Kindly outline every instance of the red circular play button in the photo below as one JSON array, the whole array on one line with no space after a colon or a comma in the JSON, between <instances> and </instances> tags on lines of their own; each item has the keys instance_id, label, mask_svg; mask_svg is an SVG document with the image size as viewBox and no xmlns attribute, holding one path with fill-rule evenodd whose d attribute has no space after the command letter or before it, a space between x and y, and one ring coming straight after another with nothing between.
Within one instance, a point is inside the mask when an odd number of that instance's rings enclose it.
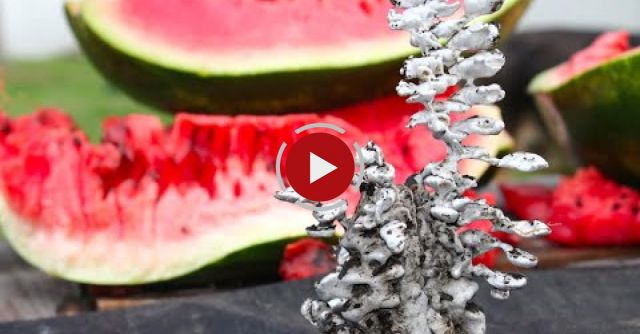
<instances>
[{"instance_id":1,"label":"red circular play button","mask_svg":"<svg viewBox=\"0 0 640 334\"><path fill-rule=\"evenodd\" d=\"M292 188L300 195L306 199L319 202L331 200L341 195L350 185L354 174L355 164L353 156L348 145L334 135L323 133L314 133L303 137L293 145L286 160L287 178Z\"/></svg>"}]
</instances>

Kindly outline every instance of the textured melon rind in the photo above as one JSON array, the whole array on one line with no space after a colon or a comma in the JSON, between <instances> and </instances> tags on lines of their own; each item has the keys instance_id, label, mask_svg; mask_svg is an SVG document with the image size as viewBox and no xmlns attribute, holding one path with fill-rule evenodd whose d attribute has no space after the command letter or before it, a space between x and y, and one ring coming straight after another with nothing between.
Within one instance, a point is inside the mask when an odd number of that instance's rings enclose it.
<instances>
[{"instance_id":1,"label":"textured melon rind","mask_svg":"<svg viewBox=\"0 0 640 334\"><path fill-rule=\"evenodd\" d=\"M603 80L611 80L615 79L611 73L614 70L623 69L627 66L633 70L632 67L636 66L637 59L640 55L640 47L623 53L616 57L603 62L598 65L583 71L565 79L556 74L561 64L550 69L544 71L534 77L529 85L528 90L530 94L547 93L565 89L570 89L571 86L582 85L581 82L586 80L596 82ZM629 72L629 78L632 78L633 72ZM608 77L613 77L606 79L601 79L601 77Z\"/></svg>"},{"instance_id":2,"label":"textured melon rind","mask_svg":"<svg viewBox=\"0 0 640 334\"><path fill-rule=\"evenodd\" d=\"M110 35L108 25L100 23L100 15L94 14L85 15L83 2L70 2L65 6L68 20L84 51L105 77L135 98L164 110L233 114L273 114L324 110L387 95L392 92L399 79L398 69L405 58L415 52L406 42L405 36L399 36L397 41L389 39L375 43L379 52L371 52L368 48L366 54L340 55L318 59L297 59L294 67L285 59L274 65L252 66L251 61L245 61L247 67L231 69L203 69L202 64L196 67L180 61L121 41ZM529 4L529 0L508 0L498 14L492 17L511 29Z\"/></svg>"},{"instance_id":3,"label":"textured melon rind","mask_svg":"<svg viewBox=\"0 0 640 334\"><path fill-rule=\"evenodd\" d=\"M138 100L161 109L174 112L183 111L203 113L238 114L279 114L293 112L313 112L351 104L381 96L385 96L392 92L399 79L398 70L403 60L411 52L401 53L389 59L381 59L371 63L343 67L295 69L260 73L257 69L251 72L235 75L185 71L160 65L151 60L132 55L121 49L108 43L87 26L81 14L75 10L73 4L66 4L67 16L72 28L86 55L106 78Z\"/></svg>"},{"instance_id":4,"label":"textured melon rind","mask_svg":"<svg viewBox=\"0 0 640 334\"><path fill-rule=\"evenodd\" d=\"M560 80L555 73L556 67L538 75L529 86L529 92L534 95L539 108L552 132L562 145L573 148L582 162L596 166L607 175L623 182L637 183L640 178L640 138L637 133L640 126L640 49L635 49L565 80Z\"/></svg>"},{"instance_id":5,"label":"textured melon rind","mask_svg":"<svg viewBox=\"0 0 640 334\"><path fill-rule=\"evenodd\" d=\"M279 204L275 204L271 211L255 213L253 217L249 216L218 229L213 229L197 237L173 243L165 242L152 245L130 242L97 236L84 241L51 231L45 232L32 228L33 224L13 212L4 197L0 194L0 217L4 234L15 250L28 262L51 275L75 282L108 285L132 285L159 282L181 277L205 268L214 269L216 265L223 267L228 266L237 261L244 262L249 266L264 264L265 254L260 254L261 263L252 263L251 256L247 257L251 252L251 248L272 244L271 256L274 263L281 255L284 241L299 238L306 235L305 229L312 221L311 215L305 209L288 208L284 210L276 208ZM246 268L249 273L253 268ZM242 257L235 256L244 253Z\"/></svg>"}]
</instances>

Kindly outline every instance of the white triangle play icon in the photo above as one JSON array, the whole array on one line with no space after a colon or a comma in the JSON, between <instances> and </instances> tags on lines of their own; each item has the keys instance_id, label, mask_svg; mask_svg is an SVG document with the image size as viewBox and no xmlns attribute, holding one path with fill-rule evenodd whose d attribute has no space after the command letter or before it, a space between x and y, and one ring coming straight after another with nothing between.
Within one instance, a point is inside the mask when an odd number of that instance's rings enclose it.
<instances>
[{"instance_id":1,"label":"white triangle play icon","mask_svg":"<svg viewBox=\"0 0 640 334\"><path fill-rule=\"evenodd\" d=\"M310 181L309 179L310 184L315 182L328 174L329 174L337 169L337 167L323 159L314 154L310 152L310 161L309 165L310 171L309 176L310 174Z\"/></svg>"}]
</instances>

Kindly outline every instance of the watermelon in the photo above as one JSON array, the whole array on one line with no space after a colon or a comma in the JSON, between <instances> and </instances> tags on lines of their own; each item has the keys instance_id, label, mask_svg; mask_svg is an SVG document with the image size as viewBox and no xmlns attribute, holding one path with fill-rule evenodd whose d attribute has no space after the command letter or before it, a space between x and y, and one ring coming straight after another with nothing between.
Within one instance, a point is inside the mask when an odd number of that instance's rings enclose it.
<instances>
[{"instance_id":1,"label":"watermelon","mask_svg":"<svg viewBox=\"0 0 640 334\"><path fill-rule=\"evenodd\" d=\"M283 280L288 281L300 280L310 278L322 276L334 270L337 265L337 262L333 254L332 247L326 243L317 239L309 238L304 238L286 246L282 262L279 268L279 273Z\"/></svg>"},{"instance_id":2,"label":"watermelon","mask_svg":"<svg viewBox=\"0 0 640 334\"><path fill-rule=\"evenodd\" d=\"M388 0L301 0L295 1L223 0L76 0L67 2L66 11L69 22L86 54L106 77L134 97L164 110L209 113L273 114L324 110L388 95L399 81L398 69L405 58L417 51L406 43L405 33L390 30L384 23L391 5ZM523 13L530 0L507 0L500 11L482 19L500 22L509 30Z\"/></svg>"},{"instance_id":3,"label":"watermelon","mask_svg":"<svg viewBox=\"0 0 640 334\"><path fill-rule=\"evenodd\" d=\"M573 177L562 181L554 193L549 221L552 225L553 232L548 239L562 244L576 246L613 246L628 245L640 243L640 223L638 216L640 201L640 197L637 192L630 188L620 185L615 182L604 177L600 172L593 168L578 171Z\"/></svg>"},{"instance_id":4,"label":"watermelon","mask_svg":"<svg viewBox=\"0 0 640 334\"><path fill-rule=\"evenodd\" d=\"M168 129L153 115L132 115L104 120L103 140L93 144L62 111L47 109L28 115L12 118L2 115L0 119L0 226L11 244L27 261L53 275L77 282L112 285L142 284L178 278L202 269L213 270L230 266L239 258L247 269L263 265L267 258L276 264L285 242L302 237L313 219L306 210L272 199L277 186L275 175L275 160L280 143L295 141L294 129L310 122L328 122L346 129L345 141L363 144L373 137L385 151L386 160L396 165L398 181L402 180L432 160L443 158L445 153L440 143L427 134L418 139L402 126L416 109L396 96L325 113L282 116L219 116L179 114ZM493 154L511 144L509 136L497 136L489 139L470 138L470 144L485 145ZM346 115L366 114L377 122L363 122L364 133L347 120ZM480 176L487 167L464 162L460 167L466 174ZM496 107L478 107L464 117L476 114L500 115ZM354 205L358 194L352 190L347 196Z\"/></svg>"},{"instance_id":5,"label":"watermelon","mask_svg":"<svg viewBox=\"0 0 640 334\"><path fill-rule=\"evenodd\" d=\"M640 48L630 48L629 34L624 31L605 33L586 49L579 52L566 62L540 74L534 78L529 87L529 92L533 94L547 124L552 133L561 144L567 148L572 148L583 164L595 166L608 176L618 181L637 185L640 181L640 118L637 113L640 107Z\"/></svg>"},{"instance_id":6,"label":"watermelon","mask_svg":"<svg viewBox=\"0 0 640 334\"><path fill-rule=\"evenodd\" d=\"M619 184L612 180L605 177L596 168L588 167L577 171L575 175L563 179L555 189L549 186L531 184L519 185L503 185L502 189L507 208L521 219L543 219L549 222L553 232L548 239L558 244L568 246L615 246L636 245L640 244L640 195L636 190Z\"/></svg>"},{"instance_id":7,"label":"watermelon","mask_svg":"<svg viewBox=\"0 0 640 334\"><path fill-rule=\"evenodd\" d=\"M524 184L500 184L500 189L505 200L505 209L510 213L521 219L532 220L539 220L546 221L550 215L553 192L552 187L543 184L533 183L526 183Z\"/></svg>"}]
</instances>

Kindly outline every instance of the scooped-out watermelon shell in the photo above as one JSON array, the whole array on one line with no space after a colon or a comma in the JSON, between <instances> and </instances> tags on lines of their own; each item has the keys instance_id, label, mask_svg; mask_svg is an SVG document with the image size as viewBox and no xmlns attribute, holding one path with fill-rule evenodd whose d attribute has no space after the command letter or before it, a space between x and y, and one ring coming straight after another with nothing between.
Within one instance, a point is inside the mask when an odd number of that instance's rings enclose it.
<instances>
[{"instance_id":1,"label":"scooped-out watermelon shell","mask_svg":"<svg viewBox=\"0 0 640 334\"><path fill-rule=\"evenodd\" d=\"M386 159L396 167L398 183L430 161L442 159L445 149L427 134L402 128L410 114L402 99L394 97L326 115L304 114L285 116L245 116L235 117L179 114L171 128L165 128L155 116L135 115L105 120L103 141L92 144L63 112L48 110L14 118L0 116L0 226L10 244L28 262L48 273L68 280L92 284L121 285L143 284L190 277L206 271L209 280L230 279L250 280L269 270L274 276L286 242L306 235L304 228L315 222L307 210L278 201L272 197L277 187L274 168L278 148L283 141L295 142L294 128L313 122L329 122L347 129L345 140L362 144L374 137L384 150ZM469 138L468 144L486 147L494 155L512 146L511 137L503 135ZM365 135L339 115L367 113L378 122L362 125L369 130ZM480 178L488 166L462 161L460 168L463 173ZM499 110L494 107L476 107L474 113L499 117ZM358 194L355 189L346 195L352 205L356 204ZM398 113L386 112L398 105Z\"/></svg>"},{"instance_id":2,"label":"scooped-out watermelon shell","mask_svg":"<svg viewBox=\"0 0 640 334\"><path fill-rule=\"evenodd\" d=\"M164 110L204 113L247 114L273 114L324 110L388 95L399 81L398 71L403 60L417 51L408 44L405 33L389 30L386 23L386 14L390 6L389 0L329 1L223 1L201 0L189 2L189 6L174 0L72 0L65 5L68 20L85 53L104 76L133 97ZM500 23L503 27L503 38L507 36L527 7L531 0L506 0L500 11L480 19Z\"/></svg>"},{"instance_id":3,"label":"scooped-out watermelon shell","mask_svg":"<svg viewBox=\"0 0 640 334\"><path fill-rule=\"evenodd\" d=\"M537 104L549 128L556 139L566 148L574 150L581 162L590 165L594 165L605 174L621 182L640 184L640 48L636 48L614 57L586 70L565 78L557 72L559 67L550 69L536 76L529 86L529 92L534 95Z\"/></svg>"}]
</instances>

